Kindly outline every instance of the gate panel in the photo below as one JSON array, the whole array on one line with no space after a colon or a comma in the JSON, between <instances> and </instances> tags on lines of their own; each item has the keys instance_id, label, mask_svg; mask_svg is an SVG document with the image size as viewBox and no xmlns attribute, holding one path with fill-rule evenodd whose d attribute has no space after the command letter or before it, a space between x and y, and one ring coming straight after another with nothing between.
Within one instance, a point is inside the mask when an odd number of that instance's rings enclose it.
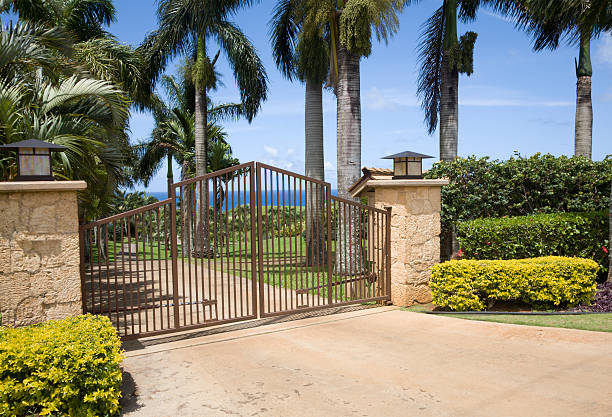
<instances>
[{"instance_id":1,"label":"gate panel","mask_svg":"<svg viewBox=\"0 0 612 417\"><path fill-rule=\"evenodd\" d=\"M177 310L175 301L176 293L172 284L171 244L172 240L171 228L171 200L167 199L154 204L84 225L80 227L82 295L83 299L83 309L85 313L102 314L110 318L120 335L125 336L136 335L174 329Z\"/></svg>"},{"instance_id":2,"label":"gate panel","mask_svg":"<svg viewBox=\"0 0 612 417\"><path fill-rule=\"evenodd\" d=\"M325 307L330 304L329 290L327 286L329 270L327 260L330 255L330 228L326 226L326 202L331 194L330 184L264 164L257 163L258 211L260 316L264 317Z\"/></svg>"},{"instance_id":3,"label":"gate panel","mask_svg":"<svg viewBox=\"0 0 612 417\"><path fill-rule=\"evenodd\" d=\"M167 200L81 226L80 231L83 311L108 316L123 338L138 337L256 318L315 310L333 306L386 300L390 299L390 211L331 196L331 184L267 165L251 162L173 184Z\"/></svg>"},{"instance_id":4,"label":"gate panel","mask_svg":"<svg viewBox=\"0 0 612 417\"><path fill-rule=\"evenodd\" d=\"M176 221L178 250L177 265L180 327L187 327L217 324L257 317L256 258L256 229L254 181L254 163L240 165L174 184L173 188L178 200Z\"/></svg>"},{"instance_id":5,"label":"gate panel","mask_svg":"<svg viewBox=\"0 0 612 417\"><path fill-rule=\"evenodd\" d=\"M337 229L332 233L335 239L334 250L334 272L331 278L332 298L335 305L387 300L390 298L390 211L361 204L353 201L332 196L331 200L333 223Z\"/></svg>"},{"instance_id":6,"label":"gate panel","mask_svg":"<svg viewBox=\"0 0 612 417\"><path fill-rule=\"evenodd\" d=\"M389 237L390 212L332 196L330 184L264 164L257 163L258 214L258 246L260 316L264 317L318 309L326 307L390 299Z\"/></svg>"}]
</instances>

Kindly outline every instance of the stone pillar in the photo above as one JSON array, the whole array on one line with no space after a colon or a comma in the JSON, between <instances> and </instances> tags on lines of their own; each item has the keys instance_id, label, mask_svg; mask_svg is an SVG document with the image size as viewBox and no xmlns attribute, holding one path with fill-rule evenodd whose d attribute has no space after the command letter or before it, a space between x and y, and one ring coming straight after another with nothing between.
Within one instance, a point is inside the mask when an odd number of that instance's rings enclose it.
<instances>
[{"instance_id":1,"label":"stone pillar","mask_svg":"<svg viewBox=\"0 0 612 417\"><path fill-rule=\"evenodd\" d=\"M394 305L403 306L428 303L432 301L429 283L432 266L440 262L440 232L441 186L448 184L448 180L390 179L369 179L354 194L367 196L370 204L382 209L392 207L391 228L391 300Z\"/></svg>"},{"instance_id":2,"label":"stone pillar","mask_svg":"<svg viewBox=\"0 0 612 417\"><path fill-rule=\"evenodd\" d=\"M21 326L82 314L81 289L79 267L80 260L79 249L77 201L77 190L86 189L86 183L82 181L43 181L39 182L0 182L0 312L2 316L2 325Z\"/></svg>"}]
</instances>

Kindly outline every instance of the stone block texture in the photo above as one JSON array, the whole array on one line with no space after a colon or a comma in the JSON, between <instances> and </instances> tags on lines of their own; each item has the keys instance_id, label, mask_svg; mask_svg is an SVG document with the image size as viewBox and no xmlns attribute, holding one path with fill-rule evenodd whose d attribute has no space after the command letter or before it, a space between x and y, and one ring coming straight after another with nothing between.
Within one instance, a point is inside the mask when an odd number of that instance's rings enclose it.
<instances>
[{"instance_id":1,"label":"stone block texture","mask_svg":"<svg viewBox=\"0 0 612 417\"><path fill-rule=\"evenodd\" d=\"M51 191L0 192L0 311L2 315L2 325L22 326L81 314L81 289L79 269L79 252L77 198L76 191Z\"/></svg>"},{"instance_id":2,"label":"stone block texture","mask_svg":"<svg viewBox=\"0 0 612 417\"><path fill-rule=\"evenodd\" d=\"M376 188L374 195L369 202L380 208L392 207L391 228L391 300L394 305L405 306L427 303L432 301L429 283L431 273L430 268L440 262L440 186L427 186L394 187L384 187Z\"/></svg>"}]
</instances>

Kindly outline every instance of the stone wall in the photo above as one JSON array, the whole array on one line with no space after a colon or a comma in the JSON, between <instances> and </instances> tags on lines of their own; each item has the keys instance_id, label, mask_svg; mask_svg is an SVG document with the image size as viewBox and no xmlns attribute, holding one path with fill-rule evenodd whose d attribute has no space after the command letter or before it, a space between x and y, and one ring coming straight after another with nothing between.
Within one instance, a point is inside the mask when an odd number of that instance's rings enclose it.
<instances>
[{"instance_id":1,"label":"stone wall","mask_svg":"<svg viewBox=\"0 0 612 417\"><path fill-rule=\"evenodd\" d=\"M21 326L81 314L81 293L79 267L79 249L77 203L76 189L86 188L84 182L51 182L49 183L0 183L0 311L2 315L2 325Z\"/></svg>"},{"instance_id":2,"label":"stone wall","mask_svg":"<svg viewBox=\"0 0 612 417\"><path fill-rule=\"evenodd\" d=\"M375 189L374 195L369 194L369 202L380 208L392 207L391 228L391 298L394 305L406 306L431 302L431 293L429 287L429 282L431 273L430 267L440 262L440 225L441 185L425 185L429 182L423 181L423 185L416 185L418 180L411 180L410 186L402 186L398 180L398 186L377 187L375 182L371 182Z\"/></svg>"}]
</instances>

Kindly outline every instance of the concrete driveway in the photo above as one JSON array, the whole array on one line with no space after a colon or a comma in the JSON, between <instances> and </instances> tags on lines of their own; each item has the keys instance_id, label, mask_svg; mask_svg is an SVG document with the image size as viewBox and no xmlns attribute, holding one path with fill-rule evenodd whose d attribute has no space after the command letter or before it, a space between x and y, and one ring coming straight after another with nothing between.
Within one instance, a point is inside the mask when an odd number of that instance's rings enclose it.
<instances>
[{"instance_id":1,"label":"concrete driveway","mask_svg":"<svg viewBox=\"0 0 612 417\"><path fill-rule=\"evenodd\" d=\"M361 310L253 327L254 323L244 324L242 329L197 337L197 334L172 336L176 341L145 340L128 345L124 365L135 384L135 397L127 395L124 416L530 416L612 416L612 334L562 329L530 327L471 321L402 311L392 307Z\"/></svg>"}]
</instances>

